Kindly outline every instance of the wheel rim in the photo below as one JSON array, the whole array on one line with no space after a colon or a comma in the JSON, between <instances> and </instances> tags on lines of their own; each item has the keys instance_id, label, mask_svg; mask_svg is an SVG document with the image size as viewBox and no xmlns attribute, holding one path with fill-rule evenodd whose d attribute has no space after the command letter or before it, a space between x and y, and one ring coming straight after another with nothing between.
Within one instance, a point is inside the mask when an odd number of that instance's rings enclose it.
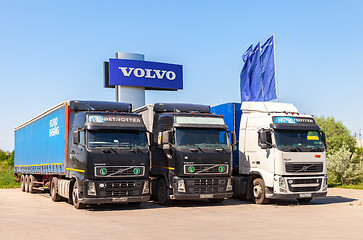
<instances>
[{"instance_id":1,"label":"wheel rim","mask_svg":"<svg viewBox=\"0 0 363 240\"><path fill-rule=\"evenodd\" d=\"M254 197L258 199L259 198L261 197L262 193L262 188L260 184L256 184L253 189L253 193Z\"/></svg>"},{"instance_id":2,"label":"wheel rim","mask_svg":"<svg viewBox=\"0 0 363 240\"><path fill-rule=\"evenodd\" d=\"M73 195L73 201L74 205L77 205L78 203L78 188L75 186L73 190L72 197Z\"/></svg>"}]
</instances>

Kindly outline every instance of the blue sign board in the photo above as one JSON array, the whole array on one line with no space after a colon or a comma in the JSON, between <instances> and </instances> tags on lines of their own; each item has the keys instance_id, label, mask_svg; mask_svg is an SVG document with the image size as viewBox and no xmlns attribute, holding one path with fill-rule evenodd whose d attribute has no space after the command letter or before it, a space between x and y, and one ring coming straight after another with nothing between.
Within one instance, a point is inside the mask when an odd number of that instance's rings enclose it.
<instances>
[{"instance_id":1,"label":"blue sign board","mask_svg":"<svg viewBox=\"0 0 363 240\"><path fill-rule=\"evenodd\" d=\"M135 60L119 59L109 59L109 85L137 86L142 86L148 89L170 89L172 90L183 89L183 76L182 65L171 64L154 62Z\"/></svg>"},{"instance_id":2,"label":"blue sign board","mask_svg":"<svg viewBox=\"0 0 363 240\"><path fill-rule=\"evenodd\" d=\"M297 124L315 124L315 122L313 118L308 118L290 117L273 117L273 122L276 123L280 123Z\"/></svg>"}]
</instances>

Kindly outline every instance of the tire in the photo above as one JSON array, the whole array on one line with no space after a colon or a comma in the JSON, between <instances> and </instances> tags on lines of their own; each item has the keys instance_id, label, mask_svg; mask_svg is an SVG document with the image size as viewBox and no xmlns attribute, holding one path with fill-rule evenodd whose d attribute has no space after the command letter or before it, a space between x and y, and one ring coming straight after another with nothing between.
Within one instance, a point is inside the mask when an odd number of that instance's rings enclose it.
<instances>
[{"instance_id":1,"label":"tire","mask_svg":"<svg viewBox=\"0 0 363 240\"><path fill-rule=\"evenodd\" d=\"M136 208L140 207L140 206L142 202L128 202L128 205L131 207Z\"/></svg>"},{"instance_id":2,"label":"tire","mask_svg":"<svg viewBox=\"0 0 363 240\"><path fill-rule=\"evenodd\" d=\"M20 181L21 185L21 191L24 192L25 192L25 177L22 173Z\"/></svg>"},{"instance_id":3,"label":"tire","mask_svg":"<svg viewBox=\"0 0 363 240\"><path fill-rule=\"evenodd\" d=\"M29 192L29 188L30 182L29 183L30 180L29 175L25 175L24 182L25 192Z\"/></svg>"},{"instance_id":4,"label":"tire","mask_svg":"<svg viewBox=\"0 0 363 240\"><path fill-rule=\"evenodd\" d=\"M35 185L35 177L32 175L30 175L29 178L29 188L28 186L29 190L29 193L33 194L34 193L37 191L34 189Z\"/></svg>"},{"instance_id":5,"label":"tire","mask_svg":"<svg viewBox=\"0 0 363 240\"><path fill-rule=\"evenodd\" d=\"M208 199L210 203L217 204L219 204L223 202L224 201L223 197L222 199Z\"/></svg>"},{"instance_id":6,"label":"tire","mask_svg":"<svg viewBox=\"0 0 363 240\"><path fill-rule=\"evenodd\" d=\"M297 201L300 203L307 203L311 201L313 199L311 198L297 198Z\"/></svg>"},{"instance_id":7,"label":"tire","mask_svg":"<svg viewBox=\"0 0 363 240\"><path fill-rule=\"evenodd\" d=\"M265 193L267 191L264 189L266 189L264 181L260 178L256 178L255 180L254 178L252 189L252 196L256 204L265 204L269 202L271 200L267 198Z\"/></svg>"},{"instance_id":8,"label":"tire","mask_svg":"<svg viewBox=\"0 0 363 240\"><path fill-rule=\"evenodd\" d=\"M52 201L57 202L61 200L62 198L58 193L57 185L58 179L55 177L53 177L51 182L51 186L50 193Z\"/></svg>"},{"instance_id":9,"label":"tire","mask_svg":"<svg viewBox=\"0 0 363 240\"><path fill-rule=\"evenodd\" d=\"M157 201L162 205L167 205L171 203L171 201L172 200L168 199L168 188L166 184L166 182L164 178L160 178L157 180L156 195Z\"/></svg>"},{"instance_id":10,"label":"tire","mask_svg":"<svg viewBox=\"0 0 363 240\"><path fill-rule=\"evenodd\" d=\"M72 193L72 202L74 206L76 209L80 209L85 208L85 204L79 202L79 198L78 183L76 182L74 182Z\"/></svg>"}]
</instances>

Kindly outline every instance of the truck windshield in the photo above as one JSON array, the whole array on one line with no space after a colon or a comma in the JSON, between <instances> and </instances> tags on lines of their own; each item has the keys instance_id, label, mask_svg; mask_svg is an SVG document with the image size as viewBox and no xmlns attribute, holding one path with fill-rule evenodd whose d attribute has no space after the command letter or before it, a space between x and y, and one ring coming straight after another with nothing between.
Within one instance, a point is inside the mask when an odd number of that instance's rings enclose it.
<instances>
[{"instance_id":1,"label":"truck windshield","mask_svg":"<svg viewBox=\"0 0 363 240\"><path fill-rule=\"evenodd\" d=\"M319 131L295 130L275 130L275 136L277 147L283 150L288 151L315 151L320 152L324 151L324 146L321 135Z\"/></svg>"},{"instance_id":2,"label":"truck windshield","mask_svg":"<svg viewBox=\"0 0 363 240\"><path fill-rule=\"evenodd\" d=\"M176 132L176 136L177 146L180 148L193 148L197 147L202 148L229 148L230 144L228 136L226 130L218 129L212 129L190 128L177 128Z\"/></svg>"},{"instance_id":3,"label":"truck windshield","mask_svg":"<svg viewBox=\"0 0 363 240\"><path fill-rule=\"evenodd\" d=\"M88 148L94 149L97 148L114 148L125 149L134 147L141 149L147 149L147 144L146 133L138 131L117 131L113 130L111 131L100 130L96 131L88 131Z\"/></svg>"}]
</instances>

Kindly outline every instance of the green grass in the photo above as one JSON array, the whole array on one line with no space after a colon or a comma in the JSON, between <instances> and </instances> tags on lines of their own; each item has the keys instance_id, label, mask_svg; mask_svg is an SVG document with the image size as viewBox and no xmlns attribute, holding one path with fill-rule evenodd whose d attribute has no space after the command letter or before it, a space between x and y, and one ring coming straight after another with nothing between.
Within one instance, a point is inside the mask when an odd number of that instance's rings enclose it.
<instances>
[{"instance_id":1,"label":"green grass","mask_svg":"<svg viewBox=\"0 0 363 240\"><path fill-rule=\"evenodd\" d=\"M329 187L337 188L350 189L354 189L363 190L363 183L359 183L361 184L353 184L355 185L351 184L347 185L345 184L341 185L339 184L329 184Z\"/></svg>"},{"instance_id":2,"label":"green grass","mask_svg":"<svg viewBox=\"0 0 363 240\"><path fill-rule=\"evenodd\" d=\"M18 188L20 187L20 183L19 182L15 182L15 177L13 171L0 171L0 189L3 188Z\"/></svg>"}]
</instances>

